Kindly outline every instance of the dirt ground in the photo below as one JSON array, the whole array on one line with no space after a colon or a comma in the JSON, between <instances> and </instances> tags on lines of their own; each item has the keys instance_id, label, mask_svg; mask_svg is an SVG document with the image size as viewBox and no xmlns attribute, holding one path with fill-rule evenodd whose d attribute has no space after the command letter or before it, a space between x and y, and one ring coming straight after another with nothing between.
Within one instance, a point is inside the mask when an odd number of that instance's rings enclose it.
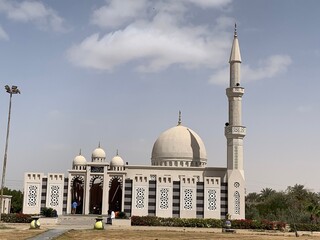
<instances>
[{"instance_id":1,"label":"dirt ground","mask_svg":"<svg viewBox=\"0 0 320 240\"><path fill-rule=\"evenodd\" d=\"M127 229L122 231L111 229L107 230L84 230L78 231L72 230L66 233L56 240L78 239L103 240L101 239L116 240L122 239L129 240L170 240L174 239L181 240L209 240L213 239L217 240L221 239L262 240L280 240L295 239L294 234L287 234L257 233L223 233L201 232L188 232L166 231L161 231L155 230L151 231L145 230L144 231L138 230L129 230ZM320 240L320 236L313 236L310 234L306 234L299 237L298 240L311 240L318 239Z\"/></svg>"},{"instance_id":2,"label":"dirt ground","mask_svg":"<svg viewBox=\"0 0 320 240\"><path fill-rule=\"evenodd\" d=\"M121 239L128 240L194 240L221 240L227 239L256 240L292 240L296 239L301 240L313 240L320 239L320 234L316 236L310 233L301 234L297 239L293 233L276 233L254 232L221 233L216 232L194 231L186 231L154 230L145 230L125 229L121 230L117 229L106 229L104 230L71 230L55 240L79 239L100 240L100 239L117 240ZM46 230L14 229L0 229L0 240L24 240L37 235Z\"/></svg>"},{"instance_id":3,"label":"dirt ground","mask_svg":"<svg viewBox=\"0 0 320 240\"><path fill-rule=\"evenodd\" d=\"M22 240L27 239L31 237L33 237L45 231L43 230L26 230L8 229L0 229L0 239L3 240Z\"/></svg>"}]
</instances>

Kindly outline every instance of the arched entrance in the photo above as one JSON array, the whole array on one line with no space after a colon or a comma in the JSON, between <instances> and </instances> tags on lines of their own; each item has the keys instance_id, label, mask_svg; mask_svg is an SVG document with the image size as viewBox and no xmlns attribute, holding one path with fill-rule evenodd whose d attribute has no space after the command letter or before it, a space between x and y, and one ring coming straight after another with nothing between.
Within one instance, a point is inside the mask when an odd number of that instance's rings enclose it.
<instances>
[{"instance_id":1,"label":"arched entrance","mask_svg":"<svg viewBox=\"0 0 320 240\"><path fill-rule=\"evenodd\" d=\"M84 183L82 178L78 177L77 177L73 180L72 187L72 200L71 198L72 204L75 200L77 203L76 214L82 214L83 212L83 201L84 187Z\"/></svg>"},{"instance_id":2,"label":"arched entrance","mask_svg":"<svg viewBox=\"0 0 320 240\"><path fill-rule=\"evenodd\" d=\"M122 211L122 188L120 180L118 178L114 178L111 182L109 192L109 210L117 212L120 211Z\"/></svg>"},{"instance_id":3,"label":"arched entrance","mask_svg":"<svg viewBox=\"0 0 320 240\"><path fill-rule=\"evenodd\" d=\"M102 194L103 196L102 180L99 178L94 178L90 189L90 201L89 212L92 214L101 214L102 210Z\"/></svg>"}]
</instances>

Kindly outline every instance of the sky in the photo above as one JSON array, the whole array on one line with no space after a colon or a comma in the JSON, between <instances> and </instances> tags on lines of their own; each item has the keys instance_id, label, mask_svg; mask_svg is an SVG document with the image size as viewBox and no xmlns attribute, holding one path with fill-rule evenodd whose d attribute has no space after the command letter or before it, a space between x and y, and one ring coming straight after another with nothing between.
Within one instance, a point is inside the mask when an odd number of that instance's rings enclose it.
<instances>
[{"instance_id":1,"label":"sky","mask_svg":"<svg viewBox=\"0 0 320 240\"><path fill-rule=\"evenodd\" d=\"M6 187L23 190L24 172L65 173L72 167L72 161L80 152L90 161L92 152L100 143L106 154L109 162L119 149L119 155L131 165L150 165L152 146L161 133L177 124L179 109L182 113L182 123L196 132L204 141L208 157L208 167L226 167L226 140L224 134L224 125L228 118L228 103L225 93L229 80L229 57L236 21L242 60L241 84L245 89L243 100L243 123L247 128L247 135L244 140L244 161L247 193L258 192L267 187L283 191L289 186L300 184L313 191L320 192L320 166L318 141L320 113L320 88L319 1L278 0L181 0L177 1L163 0L154 1L150 0L58 0L52 1L20 0L0 0L0 85L17 85L22 94L13 96L6 179ZM4 88L0 94L0 165L4 153L9 101L9 97Z\"/></svg>"}]
</instances>

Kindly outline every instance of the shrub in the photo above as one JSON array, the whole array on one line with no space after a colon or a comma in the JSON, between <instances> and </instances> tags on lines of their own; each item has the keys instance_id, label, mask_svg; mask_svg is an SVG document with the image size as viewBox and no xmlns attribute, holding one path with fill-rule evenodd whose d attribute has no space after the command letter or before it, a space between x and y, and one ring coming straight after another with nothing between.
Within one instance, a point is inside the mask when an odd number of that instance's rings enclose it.
<instances>
[{"instance_id":1,"label":"shrub","mask_svg":"<svg viewBox=\"0 0 320 240\"><path fill-rule=\"evenodd\" d=\"M125 212L119 212L116 216L116 218L123 219L128 219L128 218Z\"/></svg>"},{"instance_id":2,"label":"shrub","mask_svg":"<svg viewBox=\"0 0 320 240\"><path fill-rule=\"evenodd\" d=\"M17 213L14 213L10 214L2 214L2 220L3 222L12 223L30 223L31 221L31 215L27 214Z\"/></svg>"},{"instance_id":3,"label":"shrub","mask_svg":"<svg viewBox=\"0 0 320 240\"><path fill-rule=\"evenodd\" d=\"M151 216L146 216L140 217L136 216L132 216L131 219L131 225L140 226L161 226L182 227L191 227L212 228L221 228L222 226L222 220L214 219L198 219L192 218L194 219L174 218L163 218Z\"/></svg>"},{"instance_id":4,"label":"shrub","mask_svg":"<svg viewBox=\"0 0 320 240\"><path fill-rule=\"evenodd\" d=\"M41 208L41 215L47 217L57 217L57 211L51 208L48 208L45 207Z\"/></svg>"},{"instance_id":5,"label":"shrub","mask_svg":"<svg viewBox=\"0 0 320 240\"><path fill-rule=\"evenodd\" d=\"M295 227L297 231L320 231L320 224L313 224L301 223L298 223L294 224L290 224L290 230L293 231L295 230Z\"/></svg>"},{"instance_id":6,"label":"shrub","mask_svg":"<svg viewBox=\"0 0 320 240\"><path fill-rule=\"evenodd\" d=\"M221 228L224 224L224 220L216 219L203 219L193 218L189 219L179 218L163 218L151 216L145 216L141 217L135 216L131 216L131 225L140 226L160 226L183 227L188 227L211 228ZM232 228L239 229L250 229L273 230L284 230L286 224L282 222L272 222L264 220L263 221L247 220L231 220Z\"/></svg>"}]
</instances>

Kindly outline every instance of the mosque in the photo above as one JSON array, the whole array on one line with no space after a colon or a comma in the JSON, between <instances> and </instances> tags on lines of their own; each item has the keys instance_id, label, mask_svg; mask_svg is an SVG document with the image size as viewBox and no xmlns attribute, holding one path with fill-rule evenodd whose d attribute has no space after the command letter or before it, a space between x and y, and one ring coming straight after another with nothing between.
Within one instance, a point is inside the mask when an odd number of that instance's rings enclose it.
<instances>
[{"instance_id":1,"label":"mosque","mask_svg":"<svg viewBox=\"0 0 320 240\"><path fill-rule=\"evenodd\" d=\"M240 86L240 70L241 60L239 44L236 29L235 29L229 62L230 66L230 84L226 91L228 100L229 118L224 128L227 145L227 167L213 167L207 166L207 157L205 145L197 133L182 124L180 113L177 125L163 132L154 143L151 156L151 165L129 165L118 154L109 162L106 157L106 153L100 146L92 152L91 161L87 161L81 153L75 157L72 163L72 168L67 175L60 173L48 173L26 172L24 178L24 191L23 214L39 214L42 207L52 208L56 210L58 214L71 214L72 202L77 201L76 214L107 214L108 210L125 212L129 216L147 216L190 218L207 218L224 219L228 213L232 219L245 219L245 182L243 164L243 139L246 134L246 128L242 125L241 116L242 97L244 93L244 88Z\"/></svg>"}]
</instances>

